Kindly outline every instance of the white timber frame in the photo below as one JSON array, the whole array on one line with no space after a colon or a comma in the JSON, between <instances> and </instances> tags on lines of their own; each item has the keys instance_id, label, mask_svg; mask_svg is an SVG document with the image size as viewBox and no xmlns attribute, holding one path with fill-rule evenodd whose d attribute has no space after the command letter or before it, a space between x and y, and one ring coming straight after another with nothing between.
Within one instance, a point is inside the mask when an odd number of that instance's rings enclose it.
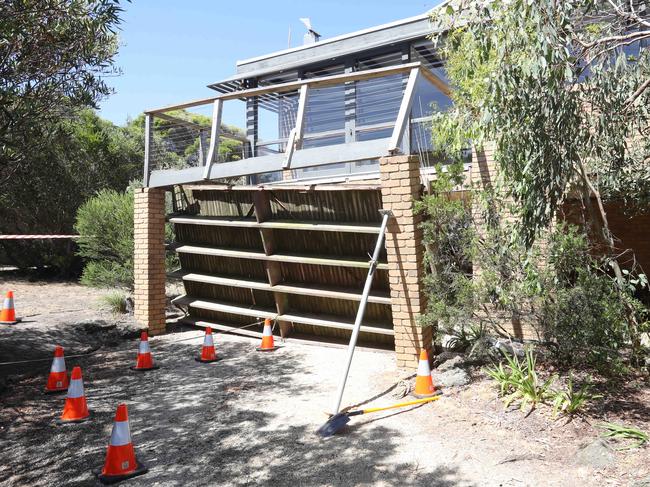
<instances>
[{"instance_id":1,"label":"white timber frame","mask_svg":"<svg viewBox=\"0 0 650 487\"><path fill-rule=\"evenodd\" d=\"M444 94L449 96L450 90L446 83L418 62L367 70L347 72L341 74L312 78L241 90L216 96L145 111L145 145L144 178L146 186L161 187L207 180L251 175L288 169L299 169L343 162L351 162L377 158L399 152L404 134L408 132L412 105L419 80L424 78ZM357 142L347 137L345 144L303 149L306 107L310 89L324 87L389 76L397 74L409 74L395 124L386 126L393 128L392 135L388 138ZM248 138L221 132L223 103L228 100L250 100L257 96L290 92L297 90L299 94L296 123L289 133L285 153L256 156L256 151L252 150L253 157L231 162L217 163L220 137L230 138L248 143ZM201 166L169 170L152 170L150 147L152 140L153 117L169 119L167 112L201 106L213 104L208 156L199 158ZM187 121L201 132L206 129Z\"/></svg>"}]
</instances>

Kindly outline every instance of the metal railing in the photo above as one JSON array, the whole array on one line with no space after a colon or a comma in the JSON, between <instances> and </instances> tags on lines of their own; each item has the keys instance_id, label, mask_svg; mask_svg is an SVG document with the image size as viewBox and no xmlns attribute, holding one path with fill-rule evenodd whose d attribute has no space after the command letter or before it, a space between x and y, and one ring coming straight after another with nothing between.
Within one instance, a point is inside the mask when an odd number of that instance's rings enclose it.
<instances>
[{"instance_id":1,"label":"metal railing","mask_svg":"<svg viewBox=\"0 0 650 487\"><path fill-rule=\"evenodd\" d=\"M156 109L145 111L145 145L144 186L166 186L205 180L231 178L277 171L302 169L347 162L367 160L402 152L410 152L410 124L424 121L421 106L416 120L411 113L417 88L424 82L446 97L450 94L447 85L419 63L406 64L257 87ZM238 100L246 105L247 132L223 125L224 103ZM258 113L261 108L273 111L280 119L277 137L261 141ZM357 117L358 99L355 91L370 84L375 93L364 107L367 116ZM397 96L391 105L387 96Z\"/></svg>"}]
</instances>

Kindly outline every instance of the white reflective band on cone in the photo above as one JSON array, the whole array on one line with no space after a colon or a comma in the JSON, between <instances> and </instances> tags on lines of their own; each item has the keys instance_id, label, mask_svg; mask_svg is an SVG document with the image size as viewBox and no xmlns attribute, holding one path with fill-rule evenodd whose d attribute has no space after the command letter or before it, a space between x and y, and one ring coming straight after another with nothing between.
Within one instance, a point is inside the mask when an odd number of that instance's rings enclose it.
<instances>
[{"instance_id":1,"label":"white reflective band on cone","mask_svg":"<svg viewBox=\"0 0 650 487\"><path fill-rule=\"evenodd\" d=\"M272 330L270 325L265 325L264 328L263 332L263 336L271 336L272 334Z\"/></svg>"},{"instance_id":2,"label":"white reflective band on cone","mask_svg":"<svg viewBox=\"0 0 650 487\"><path fill-rule=\"evenodd\" d=\"M420 376L425 376L430 375L430 370L429 366L428 361L424 360L420 360L419 362L417 375Z\"/></svg>"},{"instance_id":3,"label":"white reflective band on cone","mask_svg":"<svg viewBox=\"0 0 650 487\"><path fill-rule=\"evenodd\" d=\"M3 308L6 309L13 309L14 305L14 303L13 298L6 298L4 299Z\"/></svg>"},{"instance_id":4,"label":"white reflective band on cone","mask_svg":"<svg viewBox=\"0 0 650 487\"><path fill-rule=\"evenodd\" d=\"M139 353L142 354L146 353L150 353L150 349L148 341L141 341L139 345Z\"/></svg>"},{"instance_id":5,"label":"white reflective band on cone","mask_svg":"<svg viewBox=\"0 0 650 487\"><path fill-rule=\"evenodd\" d=\"M204 346L212 347L214 344L213 338L211 334L209 335L206 334L204 340Z\"/></svg>"},{"instance_id":6,"label":"white reflective band on cone","mask_svg":"<svg viewBox=\"0 0 650 487\"><path fill-rule=\"evenodd\" d=\"M67 398L78 398L84 396L84 390L83 383L82 379L74 379L70 381L67 393Z\"/></svg>"},{"instance_id":7,"label":"white reflective band on cone","mask_svg":"<svg viewBox=\"0 0 650 487\"><path fill-rule=\"evenodd\" d=\"M127 445L131 443L129 423L128 421L115 421L113 427L110 440L110 446L122 446Z\"/></svg>"},{"instance_id":8,"label":"white reflective band on cone","mask_svg":"<svg viewBox=\"0 0 650 487\"><path fill-rule=\"evenodd\" d=\"M66 370L65 361L63 357L55 357L53 360L51 368L51 372L58 373L67 371Z\"/></svg>"}]
</instances>

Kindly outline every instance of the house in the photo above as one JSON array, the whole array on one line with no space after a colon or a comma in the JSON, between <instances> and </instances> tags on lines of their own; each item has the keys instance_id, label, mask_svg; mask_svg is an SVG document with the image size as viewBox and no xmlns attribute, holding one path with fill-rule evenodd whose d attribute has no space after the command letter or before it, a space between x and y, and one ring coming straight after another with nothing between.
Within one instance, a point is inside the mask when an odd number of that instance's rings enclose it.
<instances>
[{"instance_id":1,"label":"house","mask_svg":"<svg viewBox=\"0 0 650 487\"><path fill-rule=\"evenodd\" d=\"M413 205L434 172L429 122L432 112L450 107L449 91L442 63L428 37L433 29L426 14L319 41L312 33L305 45L237 62L235 75L209 85L215 96L146 111L144 187L135 197L135 281L136 317L155 333L165 329L164 220L173 223L181 268L174 276L182 280L186 292L174 302L187 310L186 322L246 334L259 333L260 321L267 317L277 322L275 332L285 337L308 337L326 341L348 341L379 229L381 209L392 211L385 246L380 256L361 331L361 342L395 349L397 365L410 367L417 361L419 350L432 348L432 329L418 326L417 317L424 312L422 231ZM491 184L495 170L493 151L489 145L480 154L473 153L466 166L468 180L482 187ZM171 215L166 215L165 198L173 205ZM526 335L514 326L514 335Z\"/></svg>"}]
</instances>

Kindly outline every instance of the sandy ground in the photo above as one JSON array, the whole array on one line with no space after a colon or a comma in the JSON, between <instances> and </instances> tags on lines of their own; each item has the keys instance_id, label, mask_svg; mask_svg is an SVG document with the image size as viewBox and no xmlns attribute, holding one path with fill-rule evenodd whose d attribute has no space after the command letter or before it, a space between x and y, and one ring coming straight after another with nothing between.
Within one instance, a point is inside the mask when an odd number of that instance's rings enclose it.
<instances>
[{"instance_id":1,"label":"sandy ground","mask_svg":"<svg viewBox=\"0 0 650 487\"><path fill-rule=\"evenodd\" d=\"M92 420L84 424L61 426L55 424L65 397L42 394L50 363L38 362L29 368L9 367L12 375L0 397L0 486L51 485L82 486L97 484L93 472L102 466L116 404L126 402L129 407L132 437L139 458L151 472L124 483L132 486L279 485L573 486L642 485L641 479L650 479L650 449L611 453L614 461L602 468L578 463L575 452L597 437L597 430L584 420L550 422L542 410L525 417L519 410L505 411L491 383L479 377L468 387L448 390L440 401L414 408L354 418L342 434L323 440L313 433L325 420L345 356L345 349L288 342L279 350L269 354L254 352L256 340L230 335L216 335L217 350L222 360L211 365L194 362L203 334L196 330L183 330L150 340L154 356L161 369L143 374L128 370L134 361L138 339L104 338L104 332L90 332L78 323L91 319L116 320L93 304L101 292L72 284L40 283L0 282L0 290L14 287L19 315L35 314L17 328L0 327L0 361L15 360L17 355L29 358L50 357L54 342L65 342L68 354L98 349L89 356L67 360L68 369L81 364ZM394 386L400 377L390 353L364 350L356 353L344 400L345 404L363 403ZM634 397L646 406L627 407L629 418L647 422L650 393L644 388ZM372 406L394 403L396 388L372 400Z\"/></svg>"}]
</instances>

